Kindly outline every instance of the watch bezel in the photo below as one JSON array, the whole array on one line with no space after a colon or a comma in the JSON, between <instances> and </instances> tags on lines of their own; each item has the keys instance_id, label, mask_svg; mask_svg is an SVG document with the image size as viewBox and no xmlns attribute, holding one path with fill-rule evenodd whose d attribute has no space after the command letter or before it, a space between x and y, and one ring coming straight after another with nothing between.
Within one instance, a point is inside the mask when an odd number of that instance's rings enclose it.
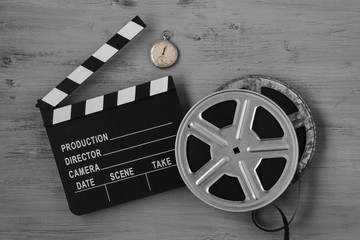
<instances>
[{"instance_id":1,"label":"watch bezel","mask_svg":"<svg viewBox=\"0 0 360 240\"><path fill-rule=\"evenodd\" d=\"M155 41L151 46L149 52L149 57L152 64L159 68L166 68L170 67L176 63L178 59L179 55L179 52L177 46L172 42L166 39L162 39ZM166 42L171 45L172 45L174 50L175 50L175 59L171 64L163 66L164 65L159 65L157 61L154 59L153 54L153 50L156 45L161 42Z\"/></svg>"}]
</instances>

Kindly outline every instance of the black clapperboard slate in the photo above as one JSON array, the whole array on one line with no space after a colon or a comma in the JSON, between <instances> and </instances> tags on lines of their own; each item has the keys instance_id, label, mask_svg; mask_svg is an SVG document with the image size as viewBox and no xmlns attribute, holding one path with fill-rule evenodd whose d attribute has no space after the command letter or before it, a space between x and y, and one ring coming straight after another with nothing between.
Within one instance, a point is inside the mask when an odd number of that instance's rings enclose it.
<instances>
[{"instance_id":1,"label":"black clapperboard slate","mask_svg":"<svg viewBox=\"0 0 360 240\"><path fill-rule=\"evenodd\" d=\"M37 105L40 109L62 182L70 209L74 214L79 215L176 188L184 184L177 170L174 151L176 134L178 127L183 116L173 80L171 76L166 77L74 104L61 107L55 107L97 70L128 42L147 26L138 16L131 21L56 87L43 98L38 100Z\"/></svg>"}]
</instances>

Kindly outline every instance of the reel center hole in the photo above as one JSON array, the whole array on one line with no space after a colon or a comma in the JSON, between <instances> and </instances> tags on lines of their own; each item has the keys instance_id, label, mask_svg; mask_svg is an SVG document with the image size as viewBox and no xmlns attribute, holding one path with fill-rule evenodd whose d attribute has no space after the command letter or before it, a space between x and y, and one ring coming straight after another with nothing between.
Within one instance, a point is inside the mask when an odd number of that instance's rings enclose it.
<instances>
[{"instance_id":1,"label":"reel center hole","mask_svg":"<svg viewBox=\"0 0 360 240\"><path fill-rule=\"evenodd\" d=\"M236 154L240 153L240 151L238 147L237 147L233 149L233 152Z\"/></svg>"}]
</instances>

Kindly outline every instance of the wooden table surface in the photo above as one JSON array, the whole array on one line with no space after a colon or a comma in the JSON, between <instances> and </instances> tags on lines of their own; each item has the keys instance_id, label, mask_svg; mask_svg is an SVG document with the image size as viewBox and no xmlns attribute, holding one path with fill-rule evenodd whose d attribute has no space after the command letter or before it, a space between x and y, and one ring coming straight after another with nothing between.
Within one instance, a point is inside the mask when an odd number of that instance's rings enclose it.
<instances>
[{"instance_id":1,"label":"wooden table surface","mask_svg":"<svg viewBox=\"0 0 360 240\"><path fill-rule=\"evenodd\" d=\"M188 0L171 1L161 0L143 1L119 0L1 0L0 5L0 186L0 239L218 239L281 239L283 233L265 233L256 228L251 221L251 213L229 213L208 206L199 200L185 187L81 216L75 216L69 211L55 163L39 111L34 105L40 99L134 16L139 14L148 25L147 29L66 100L68 104L169 75L174 77L181 101L185 110L229 80L249 74L262 74L279 78L296 89L309 104L317 125L317 149L310 167L302 178L298 213L290 229L292 239L360 239L360 186L359 182L360 166L360 0L257 0L232 1ZM154 67L147 58L150 44L160 38L164 29L174 32L173 42L179 47L181 55L177 65L165 70ZM295 209L298 185L290 187L278 202L289 218ZM265 221L280 225L280 216L270 210L263 212Z\"/></svg>"}]
</instances>

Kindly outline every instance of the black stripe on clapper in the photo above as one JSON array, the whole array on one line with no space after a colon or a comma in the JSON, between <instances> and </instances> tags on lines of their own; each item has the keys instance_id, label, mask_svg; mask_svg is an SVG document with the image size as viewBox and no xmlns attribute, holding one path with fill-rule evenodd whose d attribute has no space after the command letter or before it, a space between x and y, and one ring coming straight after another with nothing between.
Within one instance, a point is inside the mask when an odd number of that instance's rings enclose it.
<instances>
[{"instance_id":1,"label":"black stripe on clapper","mask_svg":"<svg viewBox=\"0 0 360 240\"><path fill-rule=\"evenodd\" d=\"M173 79L173 77L172 76L168 76L168 87L167 91L169 91L175 89L175 85Z\"/></svg>"},{"instance_id":2,"label":"black stripe on clapper","mask_svg":"<svg viewBox=\"0 0 360 240\"><path fill-rule=\"evenodd\" d=\"M82 66L92 71L93 72L95 72L105 63L100 60L92 56L91 56L82 64L81 64Z\"/></svg>"},{"instance_id":3,"label":"black stripe on clapper","mask_svg":"<svg viewBox=\"0 0 360 240\"><path fill-rule=\"evenodd\" d=\"M130 21L132 21L145 28L146 26L146 24L141 20L139 16L137 16Z\"/></svg>"},{"instance_id":4,"label":"black stripe on clapper","mask_svg":"<svg viewBox=\"0 0 360 240\"><path fill-rule=\"evenodd\" d=\"M35 106L41 109L51 109L54 107L49 104L43 101L41 100L43 99L39 99L38 98L37 103Z\"/></svg>"},{"instance_id":5,"label":"black stripe on clapper","mask_svg":"<svg viewBox=\"0 0 360 240\"><path fill-rule=\"evenodd\" d=\"M150 82L149 82L147 83L146 83L136 86L135 100L138 101L136 100L142 99L148 97L149 97L150 93Z\"/></svg>"},{"instance_id":6,"label":"black stripe on clapper","mask_svg":"<svg viewBox=\"0 0 360 240\"><path fill-rule=\"evenodd\" d=\"M67 78L64 79L66 80L63 80L60 84L56 86L56 88L68 94L72 93L78 86L80 86L79 84Z\"/></svg>"},{"instance_id":7,"label":"black stripe on clapper","mask_svg":"<svg viewBox=\"0 0 360 240\"><path fill-rule=\"evenodd\" d=\"M82 102L76 103L72 105L71 112L71 119L78 118L76 117L81 117L85 115L85 111L86 101L84 101Z\"/></svg>"},{"instance_id":8,"label":"black stripe on clapper","mask_svg":"<svg viewBox=\"0 0 360 240\"><path fill-rule=\"evenodd\" d=\"M47 126L52 125L53 121L53 109L47 108L40 108L40 111L43 119L44 125L45 126Z\"/></svg>"},{"instance_id":9,"label":"black stripe on clapper","mask_svg":"<svg viewBox=\"0 0 360 240\"><path fill-rule=\"evenodd\" d=\"M107 109L109 109L117 106L117 104L118 92L114 92L109 94L104 95L104 100L103 107L104 105L104 110Z\"/></svg>"},{"instance_id":10,"label":"black stripe on clapper","mask_svg":"<svg viewBox=\"0 0 360 240\"><path fill-rule=\"evenodd\" d=\"M122 36L118 34L115 34L111 39L107 41L107 44L119 50L129 42L131 40L129 40Z\"/></svg>"}]
</instances>

